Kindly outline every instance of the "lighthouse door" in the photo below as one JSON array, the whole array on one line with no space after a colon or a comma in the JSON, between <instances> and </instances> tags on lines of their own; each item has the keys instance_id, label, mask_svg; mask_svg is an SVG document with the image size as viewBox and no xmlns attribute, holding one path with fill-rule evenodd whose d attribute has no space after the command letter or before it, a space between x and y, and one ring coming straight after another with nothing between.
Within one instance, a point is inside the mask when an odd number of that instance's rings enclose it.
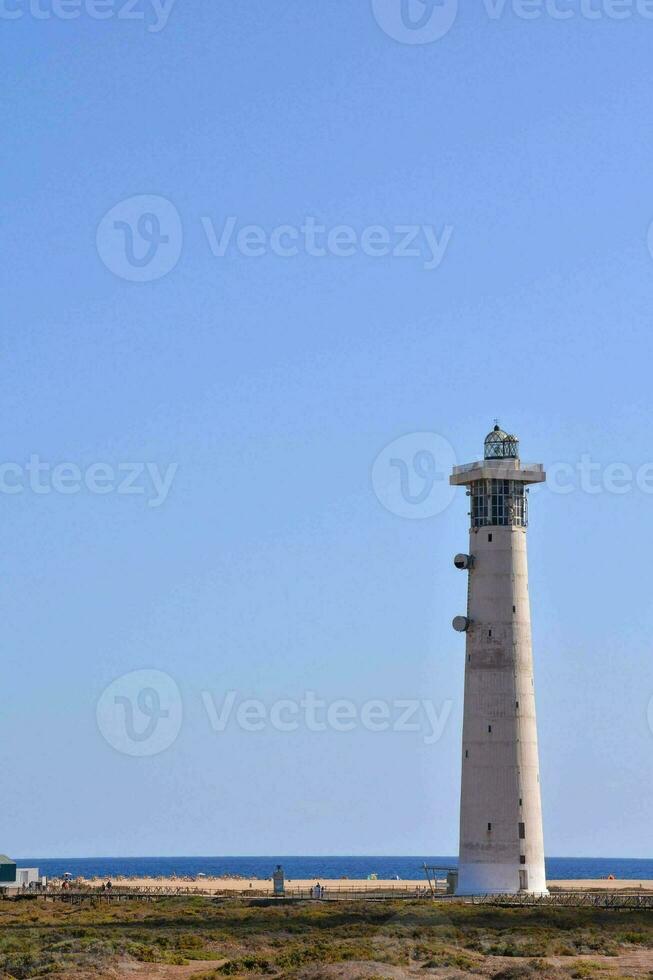
<instances>
[{"instance_id":1,"label":"lighthouse door","mask_svg":"<svg viewBox=\"0 0 653 980\"><path fill-rule=\"evenodd\" d=\"M520 891L524 891L528 890L528 872L525 870L520 870L519 875L519 882Z\"/></svg>"}]
</instances>

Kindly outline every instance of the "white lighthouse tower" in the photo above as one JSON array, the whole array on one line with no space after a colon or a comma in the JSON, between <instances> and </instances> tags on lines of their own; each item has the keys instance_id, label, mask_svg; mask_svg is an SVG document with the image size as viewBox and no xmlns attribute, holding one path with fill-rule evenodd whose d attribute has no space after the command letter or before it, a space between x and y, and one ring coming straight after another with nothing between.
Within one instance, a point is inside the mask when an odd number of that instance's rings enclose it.
<instances>
[{"instance_id":1,"label":"white lighthouse tower","mask_svg":"<svg viewBox=\"0 0 653 980\"><path fill-rule=\"evenodd\" d=\"M546 480L542 464L521 464L517 439L497 427L486 437L484 460L454 468L450 484L467 487L471 521L469 554L455 556L455 567L468 571L468 614L454 618L454 629L466 633L466 645L458 895L546 891L527 565L528 485Z\"/></svg>"}]
</instances>

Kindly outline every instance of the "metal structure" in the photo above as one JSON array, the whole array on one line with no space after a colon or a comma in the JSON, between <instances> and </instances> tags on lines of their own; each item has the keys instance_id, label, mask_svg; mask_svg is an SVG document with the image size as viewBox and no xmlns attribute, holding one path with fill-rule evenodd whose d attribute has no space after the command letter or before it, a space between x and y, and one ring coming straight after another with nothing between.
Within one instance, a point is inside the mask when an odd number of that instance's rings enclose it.
<instances>
[{"instance_id":1,"label":"metal structure","mask_svg":"<svg viewBox=\"0 0 653 980\"><path fill-rule=\"evenodd\" d=\"M485 439L484 460L453 468L450 484L465 487L471 500L469 554L455 556L454 565L468 574L467 615L454 618L453 627L466 636L459 872L458 895L546 893L531 636L526 537L528 521L527 486L545 481L543 466L520 463L519 441L496 426Z\"/></svg>"},{"instance_id":2,"label":"metal structure","mask_svg":"<svg viewBox=\"0 0 653 980\"><path fill-rule=\"evenodd\" d=\"M558 892L550 894L493 894L462 897L441 892L408 887L404 890L374 889L363 891L335 888L326 890L323 901L408 901L423 900L507 907L593 908L611 910L636 910L653 912L653 893L637 894L621 892ZM0 894L0 900L17 900L26 899L67 903L76 905L139 901L159 901L163 899L195 897L214 902L243 899L252 903L269 905L281 902L304 901L312 897L309 889L288 890L286 898L275 898L268 894L238 895L228 892L194 892L187 890L154 891L145 889L124 890L115 889L102 892L96 889L80 890L67 890ZM445 869L428 869L440 871Z\"/></svg>"},{"instance_id":3,"label":"metal structure","mask_svg":"<svg viewBox=\"0 0 653 980\"><path fill-rule=\"evenodd\" d=\"M273 875L273 891L275 896L283 896L285 893L285 876L283 867L281 865L277 865Z\"/></svg>"},{"instance_id":4,"label":"metal structure","mask_svg":"<svg viewBox=\"0 0 653 980\"><path fill-rule=\"evenodd\" d=\"M512 479L482 479L474 482L469 491L471 499L471 525L476 528L493 525L527 527L528 523L527 489L520 481Z\"/></svg>"},{"instance_id":5,"label":"metal structure","mask_svg":"<svg viewBox=\"0 0 653 980\"><path fill-rule=\"evenodd\" d=\"M517 459L519 456L519 442L516 437L505 432L496 424L493 430L487 436L484 443L485 449L484 455L485 459L499 459L510 458Z\"/></svg>"},{"instance_id":6,"label":"metal structure","mask_svg":"<svg viewBox=\"0 0 653 980\"><path fill-rule=\"evenodd\" d=\"M458 872L456 868L443 868L424 864L423 868L428 884L431 895L434 897L444 894L453 895L456 890L458 877Z\"/></svg>"}]
</instances>

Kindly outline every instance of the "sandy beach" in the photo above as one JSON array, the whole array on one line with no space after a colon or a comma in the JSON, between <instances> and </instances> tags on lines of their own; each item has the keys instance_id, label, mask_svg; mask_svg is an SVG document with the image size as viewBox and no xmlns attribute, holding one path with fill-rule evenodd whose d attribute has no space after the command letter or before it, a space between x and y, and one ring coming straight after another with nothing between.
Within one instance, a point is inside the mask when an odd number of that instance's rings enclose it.
<instances>
[{"instance_id":1,"label":"sandy beach","mask_svg":"<svg viewBox=\"0 0 653 980\"><path fill-rule=\"evenodd\" d=\"M611 879L596 879L552 880L547 883L549 888L554 888L569 891L632 891L653 892L653 880L637 879Z\"/></svg>"},{"instance_id":2,"label":"sandy beach","mask_svg":"<svg viewBox=\"0 0 653 980\"><path fill-rule=\"evenodd\" d=\"M206 877L193 879L181 877L153 878L123 877L111 877L112 887L117 888L128 888L153 891L188 891L201 893L232 892L236 894L272 894L272 879L245 879L229 877ZM318 882L330 892L360 892L373 890L394 891L398 893L414 892L428 888L426 880L422 878L413 880L353 879L286 879L287 892L312 889ZM549 888L567 891L626 891L653 892L653 880L607 879L552 880L548 882ZM73 883L100 888L106 879L79 879Z\"/></svg>"},{"instance_id":3,"label":"sandy beach","mask_svg":"<svg viewBox=\"0 0 653 980\"><path fill-rule=\"evenodd\" d=\"M183 877L165 878L112 877L111 881L114 888L124 888L173 890L178 889L201 892L223 891L237 893L273 893L272 879L246 879L227 877L223 878L206 876L192 880ZM285 883L287 890L307 890L313 888L318 883L332 891L368 891L372 889L395 890L399 892L414 891L418 888L428 888L425 878L409 881L405 880L329 879L286 879ZM77 882L94 887L101 887L103 879L84 879Z\"/></svg>"}]
</instances>

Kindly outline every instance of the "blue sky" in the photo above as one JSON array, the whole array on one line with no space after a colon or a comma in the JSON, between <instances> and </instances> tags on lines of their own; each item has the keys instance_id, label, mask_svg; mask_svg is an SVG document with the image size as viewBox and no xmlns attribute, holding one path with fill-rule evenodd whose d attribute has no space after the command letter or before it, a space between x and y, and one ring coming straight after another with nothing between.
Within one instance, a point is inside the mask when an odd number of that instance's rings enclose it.
<instances>
[{"instance_id":1,"label":"blue sky","mask_svg":"<svg viewBox=\"0 0 653 980\"><path fill-rule=\"evenodd\" d=\"M0 758L5 781L1 849L17 855L456 853L464 646L449 624L465 607L465 582L450 561L467 543L466 499L435 482L436 513L421 520L399 516L381 504L373 463L396 439L413 454L415 433L436 433L460 463L476 457L495 416L522 439L523 457L554 466L592 460L601 492L536 490L531 497L530 562L546 845L548 855L650 855L653 734L646 717L653 690L650 571L653 495L635 481L622 493L611 492L605 468L623 462L635 473L653 460L650 381L653 262L646 242L653 215L653 133L650 126L653 24L634 4L619 21L608 4L559 3L573 16L525 19L514 6L463 5L446 35L429 43L403 43L381 26L399 22L395 0L340 0L234 0L199 4L176 0L163 27L143 0L127 20L122 0L95 16L89 3L62 9L7 0L2 10L4 112L3 425L1 460L14 483L34 455L49 467L68 462L85 476L93 465L174 467L173 483L162 502L142 474L142 493L89 491L0 492L4 685ZM268 706L312 692L329 702L422 699L450 707L440 739L427 745L422 731L247 731L233 721L214 732L205 700L219 705L230 690ZM164 752L128 755L109 744L96 717L102 693L118 678L137 670L159 671L172 679L179 731ZM144 196L150 198L145 234L166 236L170 262L139 282L125 277L126 228ZM308 254L300 230L309 218L329 231L344 225L358 236L351 256ZM440 263L431 269L421 233L418 256L394 255L400 225L450 233ZM264 243L259 258L232 241L223 255L213 255L205 228L220 232L229 217ZM297 255L277 255L268 236L283 225L298 233ZM373 226L389 237L385 256L361 246L361 235ZM413 14L445 15L414 0Z\"/></svg>"}]
</instances>

